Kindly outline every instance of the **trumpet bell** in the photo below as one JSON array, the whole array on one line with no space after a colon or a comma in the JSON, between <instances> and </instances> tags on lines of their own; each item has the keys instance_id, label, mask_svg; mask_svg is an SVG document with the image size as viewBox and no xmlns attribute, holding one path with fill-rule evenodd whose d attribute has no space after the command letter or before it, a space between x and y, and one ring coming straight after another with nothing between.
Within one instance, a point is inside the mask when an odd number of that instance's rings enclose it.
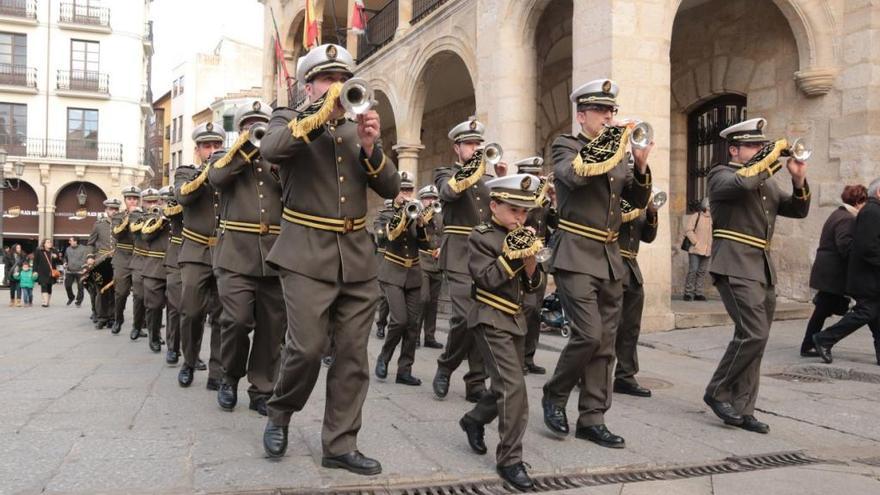
<instances>
[{"instance_id":1,"label":"trumpet bell","mask_svg":"<svg viewBox=\"0 0 880 495\"><path fill-rule=\"evenodd\" d=\"M366 80L359 78L352 78L345 82L341 90L340 97L340 102L347 113L356 116L366 113L374 104L374 94L373 90Z\"/></svg>"},{"instance_id":2,"label":"trumpet bell","mask_svg":"<svg viewBox=\"0 0 880 495\"><path fill-rule=\"evenodd\" d=\"M799 161L807 161L810 157L812 153L812 149L806 142L806 141L800 138L796 138L790 145L787 151L789 155Z\"/></svg>"},{"instance_id":3,"label":"trumpet bell","mask_svg":"<svg viewBox=\"0 0 880 495\"><path fill-rule=\"evenodd\" d=\"M404 208L404 212L409 219L415 220L421 215L422 211L422 207L420 202L415 201L411 201L406 204Z\"/></svg>"},{"instance_id":4,"label":"trumpet bell","mask_svg":"<svg viewBox=\"0 0 880 495\"><path fill-rule=\"evenodd\" d=\"M434 201L431 205L431 209L432 209L434 214L438 214L442 212L442 204L438 201Z\"/></svg>"},{"instance_id":5,"label":"trumpet bell","mask_svg":"<svg viewBox=\"0 0 880 495\"><path fill-rule=\"evenodd\" d=\"M635 149L644 149L648 147L653 140L653 128L648 122L637 122L631 131L630 140L631 146Z\"/></svg>"},{"instance_id":6,"label":"trumpet bell","mask_svg":"<svg viewBox=\"0 0 880 495\"><path fill-rule=\"evenodd\" d=\"M493 166L501 161L503 154L503 149L498 143L492 143L485 146L484 151L484 157L487 163Z\"/></svg>"},{"instance_id":7,"label":"trumpet bell","mask_svg":"<svg viewBox=\"0 0 880 495\"><path fill-rule=\"evenodd\" d=\"M535 255L535 260L539 263L543 263L550 260L553 255L553 249L548 246L543 246Z\"/></svg>"},{"instance_id":8,"label":"trumpet bell","mask_svg":"<svg viewBox=\"0 0 880 495\"><path fill-rule=\"evenodd\" d=\"M654 187L652 190L652 197L651 201L654 208L658 209L665 205L668 200L668 196L666 192Z\"/></svg>"},{"instance_id":9,"label":"trumpet bell","mask_svg":"<svg viewBox=\"0 0 880 495\"><path fill-rule=\"evenodd\" d=\"M250 127L249 132L249 136L248 141L254 146L258 148L260 147L261 141L265 134L267 130L267 124L261 122L257 123Z\"/></svg>"}]
</instances>

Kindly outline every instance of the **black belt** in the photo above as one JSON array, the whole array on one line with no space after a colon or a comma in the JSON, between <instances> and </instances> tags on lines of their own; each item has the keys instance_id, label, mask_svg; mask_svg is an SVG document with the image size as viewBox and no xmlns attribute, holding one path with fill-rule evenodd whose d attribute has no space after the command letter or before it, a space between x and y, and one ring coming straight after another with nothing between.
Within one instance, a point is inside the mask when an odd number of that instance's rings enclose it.
<instances>
[{"instance_id":1,"label":"black belt","mask_svg":"<svg viewBox=\"0 0 880 495\"><path fill-rule=\"evenodd\" d=\"M183 237L199 244L211 247L216 246L217 242L217 238L212 236L206 236L197 232L184 228L182 233Z\"/></svg>"},{"instance_id":2,"label":"black belt","mask_svg":"<svg viewBox=\"0 0 880 495\"><path fill-rule=\"evenodd\" d=\"M713 238L718 238L730 240L753 247L754 247L764 250L769 250L769 241L765 239L734 231L725 229L713 229Z\"/></svg>"},{"instance_id":3,"label":"black belt","mask_svg":"<svg viewBox=\"0 0 880 495\"><path fill-rule=\"evenodd\" d=\"M414 266L419 264L419 258L409 258L398 256L392 253L386 251L384 254L384 259L393 263L397 264L406 268L410 268Z\"/></svg>"},{"instance_id":4,"label":"black belt","mask_svg":"<svg viewBox=\"0 0 880 495\"><path fill-rule=\"evenodd\" d=\"M571 233L593 240L607 244L610 244L617 241L620 233L607 229L598 229L560 218L558 227L561 230Z\"/></svg>"},{"instance_id":5,"label":"black belt","mask_svg":"<svg viewBox=\"0 0 880 495\"><path fill-rule=\"evenodd\" d=\"M250 233L261 235L279 235L281 230L281 225L271 225L264 223L241 222L228 220L220 220L220 226L221 230L227 230L239 232Z\"/></svg>"},{"instance_id":6,"label":"black belt","mask_svg":"<svg viewBox=\"0 0 880 495\"><path fill-rule=\"evenodd\" d=\"M365 228L366 222L366 217L354 219L348 217L342 218L337 218L323 217L295 211L285 207L282 214L282 218L288 222L321 230L329 231L344 234Z\"/></svg>"}]
</instances>

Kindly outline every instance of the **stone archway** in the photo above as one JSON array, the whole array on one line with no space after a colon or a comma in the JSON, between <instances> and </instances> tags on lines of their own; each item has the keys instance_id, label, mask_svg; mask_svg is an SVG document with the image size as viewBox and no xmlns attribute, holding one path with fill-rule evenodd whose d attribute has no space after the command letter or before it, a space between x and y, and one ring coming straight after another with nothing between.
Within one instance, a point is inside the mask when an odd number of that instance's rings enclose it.
<instances>
[{"instance_id":1,"label":"stone archway","mask_svg":"<svg viewBox=\"0 0 880 495\"><path fill-rule=\"evenodd\" d=\"M536 153L543 156L548 166L552 163L550 150L553 140L561 134L570 132L572 120L572 107L569 98L572 88L571 72L572 68L572 16L573 6L570 0L549 3L537 19L532 30L535 34L534 43L536 48L537 62L535 69L537 76L537 114L535 132Z\"/></svg>"},{"instance_id":2,"label":"stone archway","mask_svg":"<svg viewBox=\"0 0 880 495\"><path fill-rule=\"evenodd\" d=\"M31 185L20 179L12 178L8 180L11 186L3 191L3 202L0 214L3 214L3 246L9 246L18 243L30 253L36 244L39 237L39 220L40 216L37 193Z\"/></svg>"},{"instance_id":3,"label":"stone archway","mask_svg":"<svg viewBox=\"0 0 880 495\"><path fill-rule=\"evenodd\" d=\"M100 187L90 182L78 181L66 184L59 189L53 202L55 206L54 216L53 237L63 241L72 236L81 238L89 235L94 225L97 215L104 210L103 202L107 197ZM84 198L78 196L84 193Z\"/></svg>"}]
</instances>

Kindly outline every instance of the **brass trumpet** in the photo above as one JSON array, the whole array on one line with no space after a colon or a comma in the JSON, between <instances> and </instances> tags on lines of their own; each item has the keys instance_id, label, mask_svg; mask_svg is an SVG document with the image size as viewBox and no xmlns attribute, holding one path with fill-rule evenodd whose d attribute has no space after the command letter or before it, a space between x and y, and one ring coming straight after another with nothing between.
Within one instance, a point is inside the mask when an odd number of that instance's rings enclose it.
<instances>
[{"instance_id":1,"label":"brass trumpet","mask_svg":"<svg viewBox=\"0 0 880 495\"><path fill-rule=\"evenodd\" d=\"M653 140L653 134L654 136L653 128L649 123L637 120L633 120L626 122L629 123L634 124L630 136L630 143L633 149L644 149L648 147Z\"/></svg>"},{"instance_id":2,"label":"brass trumpet","mask_svg":"<svg viewBox=\"0 0 880 495\"><path fill-rule=\"evenodd\" d=\"M797 138L790 142L789 146L781 152L781 156L791 157L799 161L806 161L811 157L812 149L806 141L801 138Z\"/></svg>"},{"instance_id":3,"label":"brass trumpet","mask_svg":"<svg viewBox=\"0 0 880 495\"><path fill-rule=\"evenodd\" d=\"M248 140L251 144L257 148L260 148L261 142L266 133L268 126L264 122L259 122L252 125L249 129L249 135Z\"/></svg>"},{"instance_id":4,"label":"brass trumpet","mask_svg":"<svg viewBox=\"0 0 880 495\"><path fill-rule=\"evenodd\" d=\"M352 78L345 82L340 93L340 103L346 111L348 113L354 116L360 115L365 113L375 105L374 92L370 85L363 78Z\"/></svg>"},{"instance_id":5,"label":"brass trumpet","mask_svg":"<svg viewBox=\"0 0 880 495\"><path fill-rule=\"evenodd\" d=\"M652 187L652 194L651 203L655 210L659 210L668 200L668 196L666 192L656 187Z\"/></svg>"},{"instance_id":6,"label":"brass trumpet","mask_svg":"<svg viewBox=\"0 0 880 495\"><path fill-rule=\"evenodd\" d=\"M487 164L494 165L501 161L503 154L503 148L499 144L495 143L491 143L486 145L483 149L484 158Z\"/></svg>"}]
</instances>

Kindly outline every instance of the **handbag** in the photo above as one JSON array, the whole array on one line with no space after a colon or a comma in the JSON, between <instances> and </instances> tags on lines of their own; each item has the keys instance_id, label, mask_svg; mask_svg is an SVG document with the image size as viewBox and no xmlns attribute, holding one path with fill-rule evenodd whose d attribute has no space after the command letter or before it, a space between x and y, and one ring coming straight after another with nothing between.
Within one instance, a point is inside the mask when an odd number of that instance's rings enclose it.
<instances>
[{"instance_id":1,"label":"handbag","mask_svg":"<svg viewBox=\"0 0 880 495\"><path fill-rule=\"evenodd\" d=\"M48 265L49 265L51 272L51 277L56 280L61 277L61 273L57 269L56 270L52 264L50 259L46 251L43 251L44 256L46 259Z\"/></svg>"},{"instance_id":2,"label":"handbag","mask_svg":"<svg viewBox=\"0 0 880 495\"><path fill-rule=\"evenodd\" d=\"M688 252L693 245L692 241L685 235L682 241L680 248L684 251ZM699 212L697 219L695 223L694 232L699 224L701 216Z\"/></svg>"}]
</instances>

